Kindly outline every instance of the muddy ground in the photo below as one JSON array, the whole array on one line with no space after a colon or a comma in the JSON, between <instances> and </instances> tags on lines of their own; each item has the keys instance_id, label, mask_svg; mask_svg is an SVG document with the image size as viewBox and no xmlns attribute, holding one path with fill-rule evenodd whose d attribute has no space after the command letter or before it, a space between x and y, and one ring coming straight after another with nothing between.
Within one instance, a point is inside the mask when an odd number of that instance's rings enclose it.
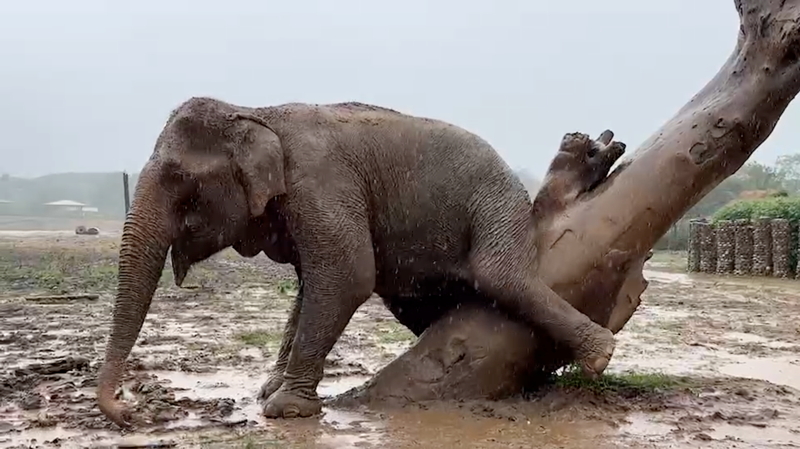
<instances>
[{"instance_id":1,"label":"muddy ground","mask_svg":"<svg viewBox=\"0 0 800 449\"><path fill-rule=\"evenodd\" d=\"M293 269L273 264L263 256L247 260L228 250L192 270L183 289L175 288L168 266L130 362L125 394L149 423L125 435L102 417L94 402L95 375L104 352L116 279L117 235L77 236L69 232L19 233L0 231L0 447L148 447L258 447L519 448L651 448L800 447L800 282L683 275L682 255L658 252L646 268L650 286L636 315L618 336L618 348L607 375L599 382L587 382L567 372L534 396L493 403L423 404L398 409L344 410L326 408L323 417L289 421L269 421L260 417L255 395L275 357L286 313L295 292ZM329 357L320 394L333 395L358 385L414 342L412 334L398 324L376 298L361 307ZM97 294L96 296L41 300L41 294Z\"/></svg>"}]
</instances>

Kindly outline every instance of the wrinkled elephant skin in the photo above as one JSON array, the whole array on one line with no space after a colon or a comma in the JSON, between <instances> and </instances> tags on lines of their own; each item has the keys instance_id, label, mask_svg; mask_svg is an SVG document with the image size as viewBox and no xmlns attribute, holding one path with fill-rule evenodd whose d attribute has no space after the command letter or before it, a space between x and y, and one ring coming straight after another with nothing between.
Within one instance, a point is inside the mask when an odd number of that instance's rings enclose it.
<instances>
[{"instance_id":1,"label":"wrinkled elephant skin","mask_svg":"<svg viewBox=\"0 0 800 449\"><path fill-rule=\"evenodd\" d=\"M176 283L181 284L190 266L231 245L247 257L263 250L273 259L294 264L301 280L301 293L288 323L279 359L271 380L262 390L266 417L312 416L321 410L316 388L323 375L323 362L357 308L375 292L382 297L397 316L418 334L459 295L491 299L500 309L545 332L571 350L590 376L601 374L615 349L613 334L570 306L536 277L536 226L531 202L521 182L488 143L475 135L451 124L358 103L323 105L289 104L264 108L245 108L209 98L192 98L171 114L139 179L133 204L124 228L119 264L119 282L111 335L99 379L98 399L101 410L114 422L126 426L131 415L114 397L124 365L142 325L170 248ZM621 143L585 139L577 143L592 147L586 154L621 152Z\"/></svg>"}]
</instances>

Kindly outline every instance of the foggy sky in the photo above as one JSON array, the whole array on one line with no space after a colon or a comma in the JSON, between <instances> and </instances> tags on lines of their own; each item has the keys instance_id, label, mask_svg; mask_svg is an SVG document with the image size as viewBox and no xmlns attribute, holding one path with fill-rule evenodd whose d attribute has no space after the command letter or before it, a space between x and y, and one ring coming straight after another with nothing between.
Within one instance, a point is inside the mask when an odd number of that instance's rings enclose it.
<instances>
[{"instance_id":1,"label":"foggy sky","mask_svg":"<svg viewBox=\"0 0 800 449\"><path fill-rule=\"evenodd\" d=\"M542 176L564 132L581 131L595 135L610 127L632 150L664 122L715 74L733 49L739 23L732 0L575 0L568 2L446 0L366 1L185 0L122 2L102 0L33 0L0 2L0 172L29 176L68 171L138 170L146 162L169 111L191 96L210 96L251 107L297 101L316 103L347 101L369 102L454 123L485 137L511 165ZM789 125L800 121L800 104L796 100L754 159L771 164L778 154L800 152L800 134Z\"/></svg>"}]
</instances>

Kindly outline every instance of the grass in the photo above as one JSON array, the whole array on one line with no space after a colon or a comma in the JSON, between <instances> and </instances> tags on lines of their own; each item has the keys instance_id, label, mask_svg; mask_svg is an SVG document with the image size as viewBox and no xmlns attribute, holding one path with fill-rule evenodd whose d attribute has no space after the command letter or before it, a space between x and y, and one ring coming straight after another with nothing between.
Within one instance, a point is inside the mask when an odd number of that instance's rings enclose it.
<instances>
[{"instance_id":1,"label":"grass","mask_svg":"<svg viewBox=\"0 0 800 449\"><path fill-rule=\"evenodd\" d=\"M117 278L117 266L116 255L98 251L82 250L51 249L46 251L22 249L11 245L1 245L0 251L0 287L5 290L43 290L62 293L78 291L112 290L116 288Z\"/></svg>"},{"instance_id":2,"label":"grass","mask_svg":"<svg viewBox=\"0 0 800 449\"><path fill-rule=\"evenodd\" d=\"M45 291L55 293L72 293L80 291L105 292L114 292L117 286L118 276L118 247L113 245L82 247L27 247L6 243L0 243L0 290L11 291ZM239 284L254 280L263 281L263 272L258 268L245 263L235 267L221 266L213 258L192 266L185 281L186 287L193 284L204 288L220 284ZM174 280L169 257L158 284L160 288L174 288ZM282 281L277 288L284 294L296 294L297 286L295 281Z\"/></svg>"},{"instance_id":3,"label":"grass","mask_svg":"<svg viewBox=\"0 0 800 449\"><path fill-rule=\"evenodd\" d=\"M661 373L638 373L634 372L618 373L605 373L600 378L593 380L583 376L578 365L569 365L562 374L555 376L554 381L556 386L566 389L579 389L601 394L613 393L636 396L663 392L689 386L688 381L684 378L676 377Z\"/></svg>"},{"instance_id":4,"label":"grass","mask_svg":"<svg viewBox=\"0 0 800 449\"><path fill-rule=\"evenodd\" d=\"M246 345L262 348L268 346L280 344L282 336L282 334L278 332L269 330L256 330L254 331L244 332L236 335L237 340L238 340Z\"/></svg>"},{"instance_id":5,"label":"grass","mask_svg":"<svg viewBox=\"0 0 800 449\"><path fill-rule=\"evenodd\" d=\"M291 279L283 279L278 281L276 287L279 293L289 296L295 296L299 290L299 286L297 280Z\"/></svg>"},{"instance_id":6,"label":"grass","mask_svg":"<svg viewBox=\"0 0 800 449\"><path fill-rule=\"evenodd\" d=\"M398 322L394 321L383 321L378 327L378 338L380 343L387 344L395 344L410 341L416 338L412 332Z\"/></svg>"}]
</instances>

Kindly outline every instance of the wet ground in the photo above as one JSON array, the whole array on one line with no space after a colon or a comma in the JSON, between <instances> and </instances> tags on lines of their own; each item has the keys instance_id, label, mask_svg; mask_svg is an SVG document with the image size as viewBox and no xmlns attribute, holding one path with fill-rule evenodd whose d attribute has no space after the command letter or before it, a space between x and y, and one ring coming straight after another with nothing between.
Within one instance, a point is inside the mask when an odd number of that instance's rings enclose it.
<instances>
[{"instance_id":1,"label":"wet ground","mask_svg":"<svg viewBox=\"0 0 800 449\"><path fill-rule=\"evenodd\" d=\"M103 355L115 288L117 237L48 233L0 233L0 444L0 448L45 447L315 447L614 448L749 448L800 447L800 281L689 276L681 273L683 259L673 254L657 253L646 268L650 285L635 316L618 336L618 349L603 381L591 383L567 374L531 397L492 403L424 404L397 409L349 410L325 408L323 417L289 421L269 421L260 417L255 395L275 357L286 313L294 294L293 270L260 257L246 260L227 250L193 269L182 290L175 287L168 267L129 364L124 393L148 423L125 435L102 417L94 402L95 375ZM413 342L413 336L396 322L376 298L361 307L328 358L320 395L333 395L358 385Z\"/></svg>"}]
</instances>

